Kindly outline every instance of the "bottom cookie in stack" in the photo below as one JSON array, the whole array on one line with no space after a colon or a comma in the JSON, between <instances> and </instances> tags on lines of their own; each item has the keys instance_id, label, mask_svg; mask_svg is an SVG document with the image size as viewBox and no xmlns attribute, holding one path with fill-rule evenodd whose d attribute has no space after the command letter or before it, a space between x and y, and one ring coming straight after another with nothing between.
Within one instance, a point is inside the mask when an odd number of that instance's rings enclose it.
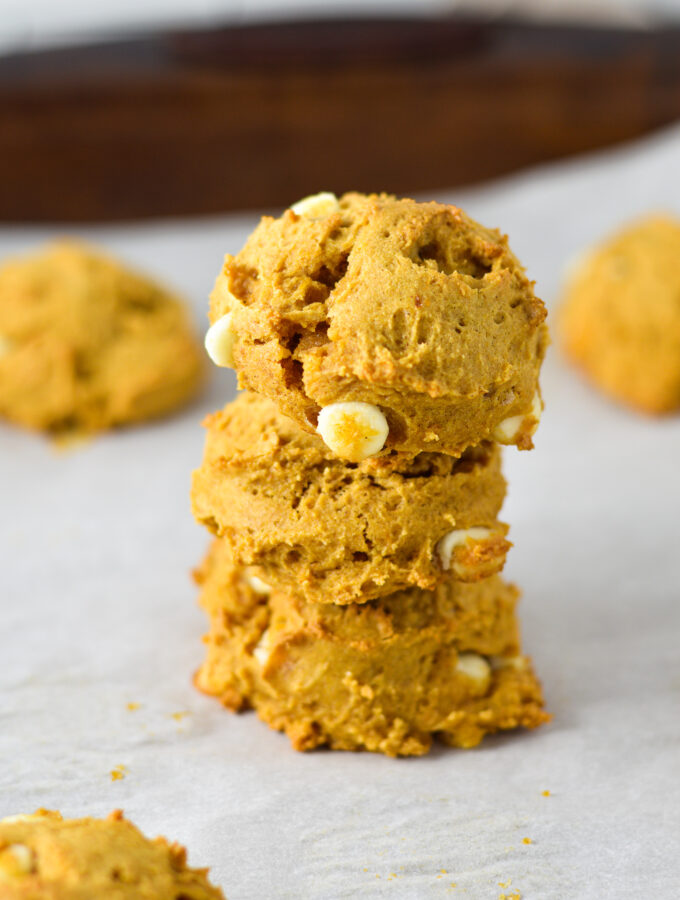
<instances>
[{"instance_id":1,"label":"bottom cookie in stack","mask_svg":"<svg viewBox=\"0 0 680 900\"><path fill-rule=\"evenodd\" d=\"M325 744L334 749L378 751L394 757L426 754L435 736L457 747L475 747L487 733L519 727L533 728L547 721L541 690L527 657L521 655L515 608L519 593L497 575L469 585L449 579L432 591L412 587L360 605L341 606L306 602L292 594L273 589L235 564L227 542L216 539L195 578L202 587L200 602L210 618L211 628L206 640L208 654L195 679L200 690L218 697L232 711L254 707L262 721L287 734L295 749L308 750Z\"/></svg>"}]
</instances>

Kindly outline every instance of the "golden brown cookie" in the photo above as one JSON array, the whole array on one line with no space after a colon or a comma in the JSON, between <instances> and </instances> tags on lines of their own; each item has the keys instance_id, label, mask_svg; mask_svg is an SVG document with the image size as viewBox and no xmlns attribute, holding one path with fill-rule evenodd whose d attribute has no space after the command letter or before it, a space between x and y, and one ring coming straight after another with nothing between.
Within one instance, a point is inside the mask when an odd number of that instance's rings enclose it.
<instances>
[{"instance_id":1,"label":"golden brown cookie","mask_svg":"<svg viewBox=\"0 0 680 900\"><path fill-rule=\"evenodd\" d=\"M152 282L76 241L59 241L36 255L7 262L0 269L0 415L27 427L54 432L70 430L89 432L160 416L188 401L197 391L203 372L202 354L183 304Z\"/></svg>"},{"instance_id":2,"label":"golden brown cookie","mask_svg":"<svg viewBox=\"0 0 680 900\"><path fill-rule=\"evenodd\" d=\"M283 592L257 593L234 562L226 542L215 541L196 578L202 585L201 603L211 619L211 628L207 640L207 657L196 677L197 686L233 710L252 707L268 725L287 734L296 750L308 750L325 744L335 749L379 751L392 756L426 754L435 734L454 746L473 747L488 733L521 726L532 728L547 721L540 688L527 658L520 655L515 608L518 592L496 576L475 584L446 581L433 592L411 588L362 605L310 604Z\"/></svg>"},{"instance_id":3,"label":"golden brown cookie","mask_svg":"<svg viewBox=\"0 0 680 900\"><path fill-rule=\"evenodd\" d=\"M185 850L179 844L169 844L164 838L148 839L119 812L115 812L105 819L63 819L58 812L41 810L31 815L14 816L0 821L0 900L134 900L225 900L222 891L208 882L207 870L187 868Z\"/></svg>"},{"instance_id":4,"label":"golden brown cookie","mask_svg":"<svg viewBox=\"0 0 680 900\"><path fill-rule=\"evenodd\" d=\"M578 268L569 284L561 311L562 343L567 354L601 390L614 398L647 413L667 413L680 408L680 221L665 217L651 217L632 225L593 251Z\"/></svg>"},{"instance_id":5,"label":"golden brown cookie","mask_svg":"<svg viewBox=\"0 0 680 900\"><path fill-rule=\"evenodd\" d=\"M205 343L216 363L235 366L241 387L269 396L281 410L309 432L317 428L337 455L356 461L385 449L413 454L428 450L460 456L466 448L488 439L530 448L541 407L537 377L547 343L544 305L534 294L532 285L500 232L483 228L456 207L379 195L347 194L338 201L331 195L306 200L275 219L265 216L237 256L228 255L211 297L211 328Z\"/></svg>"},{"instance_id":6,"label":"golden brown cookie","mask_svg":"<svg viewBox=\"0 0 680 900\"><path fill-rule=\"evenodd\" d=\"M489 443L469 449L459 458L437 453L422 453L411 459L399 453L349 463L335 456L318 436L302 431L267 399L244 391L235 401L208 418L204 462L194 474L192 495L195 517L229 542L240 565L256 567L252 573L270 584L302 594L309 601L340 603L363 602L409 585L430 588L451 576L471 582L501 571L510 545L505 538L507 527L496 519L504 498L505 482L500 470L500 449Z\"/></svg>"}]
</instances>

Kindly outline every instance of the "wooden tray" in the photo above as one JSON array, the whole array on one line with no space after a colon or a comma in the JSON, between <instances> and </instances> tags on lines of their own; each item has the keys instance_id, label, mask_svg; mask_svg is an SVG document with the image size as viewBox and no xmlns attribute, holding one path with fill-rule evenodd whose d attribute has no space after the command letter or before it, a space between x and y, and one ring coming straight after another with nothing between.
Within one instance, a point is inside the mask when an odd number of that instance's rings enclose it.
<instances>
[{"instance_id":1,"label":"wooden tray","mask_svg":"<svg viewBox=\"0 0 680 900\"><path fill-rule=\"evenodd\" d=\"M0 57L0 221L101 220L208 213L251 207L277 207L319 189L385 190L406 193L463 185L542 161L629 139L680 117L680 30L620 31L444 18L310 22L160 34L133 40Z\"/></svg>"}]
</instances>

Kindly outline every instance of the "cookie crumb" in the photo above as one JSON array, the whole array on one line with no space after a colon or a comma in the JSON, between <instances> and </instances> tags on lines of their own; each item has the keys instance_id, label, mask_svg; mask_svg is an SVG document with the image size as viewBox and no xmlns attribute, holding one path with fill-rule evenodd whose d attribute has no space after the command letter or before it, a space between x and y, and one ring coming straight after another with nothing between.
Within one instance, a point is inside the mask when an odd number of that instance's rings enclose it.
<instances>
[{"instance_id":1,"label":"cookie crumb","mask_svg":"<svg viewBox=\"0 0 680 900\"><path fill-rule=\"evenodd\" d=\"M113 768L110 773L111 779L113 781L122 780L126 775L128 770L126 765L121 764Z\"/></svg>"},{"instance_id":2,"label":"cookie crumb","mask_svg":"<svg viewBox=\"0 0 680 900\"><path fill-rule=\"evenodd\" d=\"M128 702L126 705L126 709L129 711L135 711L139 709L141 705L140 703L136 702Z\"/></svg>"}]
</instances>

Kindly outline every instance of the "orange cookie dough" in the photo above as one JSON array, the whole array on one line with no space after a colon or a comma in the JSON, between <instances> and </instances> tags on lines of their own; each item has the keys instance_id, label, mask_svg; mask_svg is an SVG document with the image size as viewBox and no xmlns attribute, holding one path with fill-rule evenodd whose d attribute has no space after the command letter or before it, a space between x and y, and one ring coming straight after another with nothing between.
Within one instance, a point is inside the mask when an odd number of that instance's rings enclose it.
<instances>
[{"instance_id":1,"label":"orange cookie dough","mask_svg":"<svg viewBox=\"0 0 680 900\"><path fill-rule=\"evenodd\" d=\"M188 401L197 391L203 372L202 354L182 303L166 293L164 289L78 242L60 241L33 256L6 262L0 269L0 415L29 428L52 432L75 431L89 432L160 416Z\"/></svg>"},{"instance_id":2,"label":"orange cookie dough","mask_svg":"<svg viewBox=\"0 0 680 900\"><path fill-rule=\"evenodd\" d=\"M255 567L250 574L281 589L294 591L310 601L341 604L363 602L409 585L431 588L446 578L476 581L502 570L510 544L505 537L507 527L496 519L505 495L505 482L500 470L500 448L490 443L468 449L461 458L426 452L410 458L398 453L350 464L334 455L318 436L302 431L267 399L244 391L235 401L206 419L207 433L204 461L194 474L192 495L195 518L228 541L240 565Z\"/></svg>"},{"instance_id":3,"label":"orange cookie dough","mask_svg":"<svg viewBox=\"0 0 680 900\"><path fill-rule=\"evenodd\" d=\"M568 286L561 312L562 343L567 354L601 390L615 399L647 413L660 414L680 409L680 221L661 216L644 219L624 230L590 254L579 267Z\"/></svg>"},{"instance_id":4,"label":"orange cookie dough","mask_svg":"<svg viewBox=\"0 0 680 900\"><path fill-rule=\"evenodd\" d=\"M225 900L222 891L207 882L207 870L187 868L185 849L177 844L169 844L164 838L148 839L119 812L115 812L105 819L65 819L57 812L40 810L32 815L13 816L0 821L0 899L5 900L156 900Z\"/></svg>"},{"instance_id":5,"label":"orange cookie dough","mask_svg":"<svg viewBox=\"0 0 680 900\"><path fill-rule=\"evenodd\" d=\"M495 576L475 584L445 581L433 593L411 588L359 606L310 604L276 589L265 595L254 589L233 559L227 543L216 540L196 578L202 586L201 603L211 620L206 659L196 677L196 685L234 711L252 706L268 725L287 734L296 750L308 750L325 744L335 749L377 751L392 756L426 754L434 735L457 747L473 747L488 733L521 726L531 728L547 721L540 688L527 658L520 655L515 608L518 592Z\"/></svg>"},{"instance_id":6,"label":"orange cookie dough","mask_svg":"<svg viewBox=\"0 0 680 900\"><path fill-rule=\"evenodd\" d=\"M227 256L211 297L211 328L205 342L212 357L219 365L234 365L242 387L266 395L308 432L319 431L336 455L354 461L394 449L411 455L431 450L458 456L468 447L490 439L530 449L541 408L538 374L547 343L544 305L534 294L532 284L500 233L480 226L456 207L379 195L349 193L337 200L333 195L317 195L291 207L278 219L264 217L239 254Z\"/></svg>"}]
</instances>

